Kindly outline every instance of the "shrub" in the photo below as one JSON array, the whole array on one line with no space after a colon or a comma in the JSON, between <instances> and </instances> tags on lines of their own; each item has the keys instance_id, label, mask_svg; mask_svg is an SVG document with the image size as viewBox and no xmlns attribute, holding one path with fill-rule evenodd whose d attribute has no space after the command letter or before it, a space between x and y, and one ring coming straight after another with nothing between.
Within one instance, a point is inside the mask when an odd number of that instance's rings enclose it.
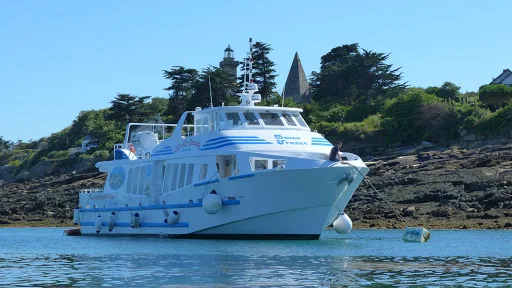
<instances>
[{"instance_id":1,"label":"shrub","mask_svg":"<svg viewBox=\"0 0 512 288\"><path fill-rule=\"evenodd\" d=\"M102 161L107 160L109 156L109 152L105 150L97 150L99 151L95 151L92 155L92 159L93 158L98 161Z\"/></svg>"},{"instance_id":2,"label":"shrub","mask_svg":"<svg viewBox=\"0 0 512 288\"><path fill-rule=\"evenodd\" d=\"M64 150L60 151L53 151L51 152L47 155L48 159L57 160L69 158L70 154L71 153L67 150Z\"/></svg>"}]
</instances>

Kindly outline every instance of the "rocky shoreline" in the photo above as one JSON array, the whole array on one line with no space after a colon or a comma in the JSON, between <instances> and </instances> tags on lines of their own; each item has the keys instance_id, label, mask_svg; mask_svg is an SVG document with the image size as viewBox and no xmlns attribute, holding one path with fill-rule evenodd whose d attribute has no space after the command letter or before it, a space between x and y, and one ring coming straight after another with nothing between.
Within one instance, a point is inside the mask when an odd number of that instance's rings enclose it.
<instances>
[{"instance_id":1,"label":"rocky shoreline","mask_svg":"<svg viewBox=\"0 0 512 288\"><path fill-rule=\"evenodd\" d=\"M370 170L368 179L380 193L375 192L366 181L360 186L349 203L346 211L353 221L354 229L375 228L403 228L407 226L422 226L428 229L512 229L512 143L465 149L455 146L437 149L433 148L410 155L410 153L365 159ZM36 227L71 226L73 210L78 200L77 192L81 189L102 187L106 177L104 173L87 173L79 174L75 172L57 176L50 176L18 183L0 181L0 227ZM397 210L406 222L401 221L393 210ZM389 201L391 206L382 199L381 194Z\"/></svg>"}]
</instances>

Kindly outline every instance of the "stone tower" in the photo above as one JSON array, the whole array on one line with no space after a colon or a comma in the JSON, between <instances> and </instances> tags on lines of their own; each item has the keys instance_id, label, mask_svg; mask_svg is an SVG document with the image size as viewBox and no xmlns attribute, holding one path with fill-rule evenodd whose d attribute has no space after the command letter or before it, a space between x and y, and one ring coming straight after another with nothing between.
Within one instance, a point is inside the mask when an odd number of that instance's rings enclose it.
<instances>
[{"instance_id":1,"label":"stone tower","mask_svg":"<svg viewBox=\"0 0 512 288\"><path fill-rule=\"evenodd\" d=\"M291 97L295 103L305 102L309 101L309 84L306 77L304 70L299 57L298 53L296 52L285 84L284 93L283 97L287 98Z\"/></svg>"},{"instance_id":2,"label":"stone tower","mask_svg":"<svg viewBox=\"0 0 512 288\"><path fill-rule=\"evenodd\" d=\"M219 67L221 68L229 74L232 78L233 82L235 82L236 84L237 78L237 68L239 64L239 62L234 59L234 50L231 49L229 44L228 46L224 51L224 56L223 60L219 63Z\"/></svg>"}]
</instances>

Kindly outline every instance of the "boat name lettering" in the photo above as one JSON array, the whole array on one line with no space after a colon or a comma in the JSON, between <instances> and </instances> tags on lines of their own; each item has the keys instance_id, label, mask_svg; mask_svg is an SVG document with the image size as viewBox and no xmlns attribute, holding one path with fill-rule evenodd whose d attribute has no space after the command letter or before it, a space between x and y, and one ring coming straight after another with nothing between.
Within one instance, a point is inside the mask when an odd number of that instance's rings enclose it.
<instances>
[{"instance_id":1,"label":"boat name lettering","mask_svg":"<svg viewBox=\"0 0 512 288\"><path fill-rule=\"evenodd\" d=\"M280 134L275 134L274 136L276 140L277 144L282 145L307 145L309 144L305 141L302 141L301 137L297 136L284 136Z\"/></svg>"},{"instance_id":2,"label":"boat name lettering","mask_svg":"<svg viewBox=\"0 0 512 288\"><path fill-rule=\"evenodd\" d=\"M180 150L187 151L191 150L189 149L193 147L194 147L197 149L199 149L201 145L201 143L197 141L191 139L187 139L181 144L176 145L174 152L176 152Z\"/></svg>"},{"instance_id":3,"label":"boat name lettering","mask_svg":"<svg viewBox=\"0 0 512 288\"><path fill-rule=\"evenodd\" d=\"M111 199L115 199L115 195L111 194L106 194L108 195L91 195L89 196L89 200L102 200Z\"/></svg>"}]
</instances>

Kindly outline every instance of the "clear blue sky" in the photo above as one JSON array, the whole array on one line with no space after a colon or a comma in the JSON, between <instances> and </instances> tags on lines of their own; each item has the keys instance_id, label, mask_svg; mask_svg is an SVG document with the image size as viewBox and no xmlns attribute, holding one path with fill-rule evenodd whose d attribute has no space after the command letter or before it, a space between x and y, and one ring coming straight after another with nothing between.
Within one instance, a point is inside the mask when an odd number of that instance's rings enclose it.
<instances>
[{"instance_id":1,"label":"clear blue sky","mask_svg":"<svg viewBox=\"0 0 512 288\"><path fill-rule=\"evenodd\" d=\"M49 135L70 125L80 111L105 108L117 93L166 97L167 93L161 90L169 84L162 78L162 71L176 65L200 69L210 64L217 66L223 55L224 48L230 43L238 59L246 53L248 37L271 44L273 50L269 56L276 63L278 90L282 89L295 52L298 52L307 75L319 68L320 57L336 46L358 42L363 49L391 53L389 63L402 68L403 79L411 85L425 87L451 81L462 87L462 91L476 91L480 85L488 83L505 68L512 68L510 17L512 1L504 0L486 1L440 0L418 1L405 0L395 1L277 1L273 0L255 1L66 1L13 0L0 2L0 119L1 123L0 136L13 141L35 139ZM243 24L246 15L251 25Z\"/></svg>"}]
</instances>

